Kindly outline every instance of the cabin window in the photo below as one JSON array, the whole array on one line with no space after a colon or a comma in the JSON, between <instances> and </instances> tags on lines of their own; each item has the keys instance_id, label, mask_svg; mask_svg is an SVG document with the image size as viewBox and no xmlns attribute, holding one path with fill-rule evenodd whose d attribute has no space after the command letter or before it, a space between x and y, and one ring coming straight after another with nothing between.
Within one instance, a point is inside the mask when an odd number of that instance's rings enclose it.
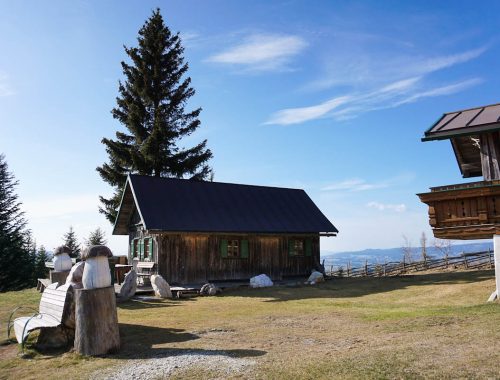
<instances>
[{"instance_id":1,"label":"cabin window","mask_svg":"<svg viewBox=\"0 0 500 380\"><path fill-rule=\"evenodd\" d=\"M143 255L144 259L149 259L150 255L150 238L146 238L148 239L144 239L144 253Z\"/></svg>"},{"instance_id":2,"label":"cabin window","mask_svg":"<svg viewBox=\"0 0 500 380\"><path fill-rule=\"evenodd\" d=\"M304 254L304 240L300 239L293 239L289 241L289 255L292 256L303 256Z\"/></svg>"},{"instance_id":3,"label":"cabin window","mask_svg":"<svg viewBox=\"0 0 500 380\"><path fill-rule=\"evenodd\" d=\"M132 242L132 257L135 258L139 256L140 252L140 243L139 239L134 239Z\"/></svg>"},{"instance_id":4,"label":"cabin window","mask_svg":"<svg viewBox=\"0 0 500 380\"><path fill-rule=\"evenodd\" d=\"M311 256L312 254L312 239L308 238L304 239L290 239L289 242L289 256L295 257L300 256Z\"/></svg>"},{"instance_id":5,"label":"cabin window","mask_svg":"<svg viewBox=\"0 0 500 380\"><path fill-rule=\"evenodd\" d=\"M222 258L236 258L247 259L249 256L248 240L242 239L222 239L220 243L220 250Z\"/></svg>"}]
</instances>

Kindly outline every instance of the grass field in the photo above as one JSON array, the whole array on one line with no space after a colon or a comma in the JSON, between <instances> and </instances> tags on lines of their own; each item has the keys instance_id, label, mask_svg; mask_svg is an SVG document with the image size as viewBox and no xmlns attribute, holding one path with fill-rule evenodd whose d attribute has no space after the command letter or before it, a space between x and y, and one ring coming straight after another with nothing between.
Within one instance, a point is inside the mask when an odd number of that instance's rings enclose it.
<instances>
[{"instance_id":1,"label":"grass field","mask_svg":"<svg viewBox=\"0 0 500 380\"><path fill-rule=\"evenodd\" d=\"M0 345L0 378L28 379L33 378L93 378L101 368L124 365L132 359L144 360L186 352L209 353L219 351L231 358L244 358L254 363L243 372L230 373L195 365L181 368L172 375L178 378L250 378L279 379L312 378L500 378L500 370L497 363L500 349L500 304L485 302L494 289L494 271L463 272L419 275L395 278L333 280L315 287L280 287L265 289L238 289L226 291L222 296L141 302L132 301L118 306L122 348L119 354L105 358L84 358L70 352L30 352L26 357L19 356L19 346L15 344ZM0 294L0 335L5 338L5 325L10 309L19 304L37 306L40 295L33 289Z\"/></svg>"}]
</instances>

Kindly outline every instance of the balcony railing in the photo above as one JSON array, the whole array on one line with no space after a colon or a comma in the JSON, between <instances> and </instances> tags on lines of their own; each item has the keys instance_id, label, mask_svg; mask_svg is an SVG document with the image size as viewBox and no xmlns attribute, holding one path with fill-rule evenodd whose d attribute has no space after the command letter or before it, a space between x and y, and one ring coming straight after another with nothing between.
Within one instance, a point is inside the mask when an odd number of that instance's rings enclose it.
<instances>
[{"instance_id":1,"label":"balcony railing","mask_svg":"<svg viewBox=\"0 0 500 380\"><path fill-rule=\"evenodd\" d=\"M483 181L470 183L435 187L431 188L431 192L418 194L421 201L429 206L429 221L435 237L449 239L475 239L492 238L493 234L500 233L500 181Z\"/></svg>"}]
</instances>

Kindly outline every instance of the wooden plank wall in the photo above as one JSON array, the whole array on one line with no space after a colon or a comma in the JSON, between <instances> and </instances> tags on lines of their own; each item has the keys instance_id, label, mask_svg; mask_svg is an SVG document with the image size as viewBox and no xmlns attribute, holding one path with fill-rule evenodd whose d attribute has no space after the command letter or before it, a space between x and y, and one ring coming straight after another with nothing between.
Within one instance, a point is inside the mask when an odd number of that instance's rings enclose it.
<instances>
[{"instance_id":1,"label":"wooden plank wall","mask_svg":"<svg viewBox=\"0 0 500 380\"><path fill-rule=\"evenodd\" d=\"M263 273L275 280L288 276L301 275L305 276L309 275L314 266L315 261L319 262L319 235L312 235L306 236L312 239L312 256L289 257L288 252L288 238L293 239L293 236L223 235L167 234L155 235L158 251L156 255L159 273L170 283L201 283L209 281L236 280L246 279ZM248 259L236 258L222 258L220 252L220 240L231 239L245 239L249 241L249 255ZM295 238L305 238L305 236L298 236Z\"/></svg>"}]
</instances>

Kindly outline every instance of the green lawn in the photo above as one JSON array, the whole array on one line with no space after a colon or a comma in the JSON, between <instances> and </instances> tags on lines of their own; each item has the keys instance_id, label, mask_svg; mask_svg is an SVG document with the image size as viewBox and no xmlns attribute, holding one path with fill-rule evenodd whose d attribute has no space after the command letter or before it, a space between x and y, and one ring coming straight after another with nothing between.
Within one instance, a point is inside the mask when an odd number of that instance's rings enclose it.
<instances>
[{"instance_id":1,"label":"green lawn","mask_svg":"<svg viewBox=\"0 0 500 380\"><path fill-rule=\"evenodd\" d=\"M38 352L31 350L23 359L16 344L0 345L0 378L92 378L101 368L122 365L135 358L143 360L185 350L209 353L220 349L227 357L251 359L255 364L246 372L229 375L197 366L179 369L175 374L178 378L263 378L267 379L322 378L500 378L500 371L497 362L500 345L500 305L485 303L494 288L494 271L472 271L465 272L417 275L397 278L332 280L318 286L280 287L265 289L235 289L224 292L222 296L141 302L133 301L118 306L122 349L118 354L107 358L83 358L71 352ZM0 294L0 335L5 338L5 323L10 310L18 304L37 306L40 295L33 289Z\"/></svg>"}]
</instances>

